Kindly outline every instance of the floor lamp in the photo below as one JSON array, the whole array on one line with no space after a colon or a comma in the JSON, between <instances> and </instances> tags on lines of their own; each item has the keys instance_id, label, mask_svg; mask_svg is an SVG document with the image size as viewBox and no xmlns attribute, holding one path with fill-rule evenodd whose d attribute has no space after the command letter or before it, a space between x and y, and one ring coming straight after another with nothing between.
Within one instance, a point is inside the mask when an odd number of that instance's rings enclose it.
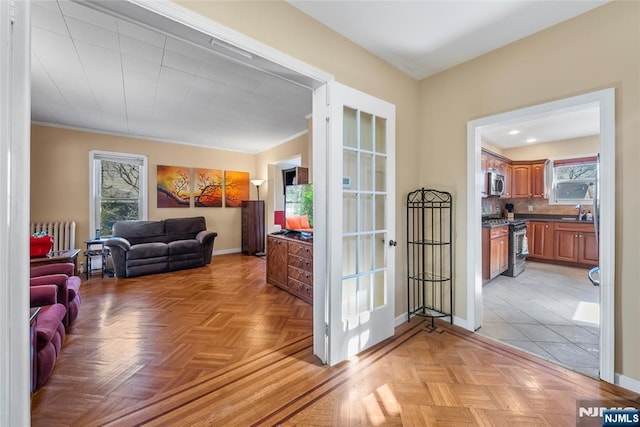
<instances>
[{"instance_id":1,"label":"floor lamp","mask_svg":"<svg viewBox=\"0 0 640 427\"><path fill-rule=\"evenodd\" d=\"M263 179L252 179L250 182L254 185L256 186L257 192L257 199L260 200L259 193L259 187L263 184L265 180Z\"/></svg>"}]
</instances>

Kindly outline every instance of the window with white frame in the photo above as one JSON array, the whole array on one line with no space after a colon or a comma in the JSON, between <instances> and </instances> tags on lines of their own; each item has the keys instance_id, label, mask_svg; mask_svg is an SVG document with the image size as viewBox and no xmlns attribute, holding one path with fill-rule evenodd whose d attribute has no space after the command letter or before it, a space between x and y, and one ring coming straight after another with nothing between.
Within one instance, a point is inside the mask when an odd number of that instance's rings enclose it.
<instances>
[{"instance_id":1,"label":"window with white frame","mask_svg":"<svg viewBox=\"0 0 640 427\"><path fill-rule=\"evenodd\" d=\"M90 151L91 197L91 230L100 230L100 236L111 236L113 223L120 220L142 220L147 219L147 157L142 155L97 151Z\"/></svg>"},{"instance_id":2,"label":"window with white frame","mask_svg":"<svg viewBox=\"0 0 640 427\"><path fill-rule=\"evenodd\" d=\"M584 157L567 159L555 160L551 162L552 168L552 185L550 202L553 204L588 204L592 203L595 195L598 172L598 165L596 156Z\"/></svg>"}]
</instances>

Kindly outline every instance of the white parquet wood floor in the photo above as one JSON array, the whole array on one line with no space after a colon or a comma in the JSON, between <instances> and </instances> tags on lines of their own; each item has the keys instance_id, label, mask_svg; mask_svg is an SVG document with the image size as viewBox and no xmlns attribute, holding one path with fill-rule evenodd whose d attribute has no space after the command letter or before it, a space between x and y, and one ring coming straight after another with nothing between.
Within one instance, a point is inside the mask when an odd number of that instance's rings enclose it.
<instances>
[{"instance_id":1,"label":"white parquet wood floor","mask_svg":"<svg viewBox=\"0 0 640 427\"><path fill-rule=\"evenodd\" d=\"M265 259L238 255L215 256L212 264L204 268L131 279L93 278L83 284L81 313L68 335L51 380L32 398L32 422L33 426L166 425L238 426L261 425L327 426L376 425L437 426L483 425L494 426L534 425L551 426L576 425L576 402L580 399L623 397L638 400L637 395L564 369L454 327L442 324L445 333L427 333L418 319L397 328L395 336L351 360L332 367L322 366L312 354L312 306L265 282Z\"/></svg>"}]
</instances>

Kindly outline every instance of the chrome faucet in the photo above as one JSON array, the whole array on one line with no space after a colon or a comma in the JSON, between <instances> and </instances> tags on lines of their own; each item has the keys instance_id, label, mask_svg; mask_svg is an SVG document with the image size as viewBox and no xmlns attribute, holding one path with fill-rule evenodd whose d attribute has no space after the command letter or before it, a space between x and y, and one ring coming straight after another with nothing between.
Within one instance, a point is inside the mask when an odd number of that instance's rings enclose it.
<instances>
[{"instance_id":1,"label":"chrome faucet","mask_svg":"<svg viewBox=\"0 0 640 427\"><path fill-rule=\"evenodd\" d=\"M578 209L577 220L581 220L582 219L581 216L581 204L577 204L576 207L577 211Z\"/></svg>"}]
</instances>

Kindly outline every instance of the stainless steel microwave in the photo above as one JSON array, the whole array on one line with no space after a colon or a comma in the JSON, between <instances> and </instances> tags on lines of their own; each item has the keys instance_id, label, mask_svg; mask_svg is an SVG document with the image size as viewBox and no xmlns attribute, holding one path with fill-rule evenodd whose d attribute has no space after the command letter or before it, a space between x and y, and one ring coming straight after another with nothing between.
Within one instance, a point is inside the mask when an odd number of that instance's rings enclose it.
<instances>
[{"instance_id":1,"label":"stainless steel microwave","mask_svg":"<svg viewBox=\"0 0 640 427\"><path fill-rule=\"evenodd\" d=\"M489 171L487 174L488 179L487 180L488 187L487 196L501 196L504 194L505 186L505 176L494 171Z\"/></svg>"}]
</instances>

